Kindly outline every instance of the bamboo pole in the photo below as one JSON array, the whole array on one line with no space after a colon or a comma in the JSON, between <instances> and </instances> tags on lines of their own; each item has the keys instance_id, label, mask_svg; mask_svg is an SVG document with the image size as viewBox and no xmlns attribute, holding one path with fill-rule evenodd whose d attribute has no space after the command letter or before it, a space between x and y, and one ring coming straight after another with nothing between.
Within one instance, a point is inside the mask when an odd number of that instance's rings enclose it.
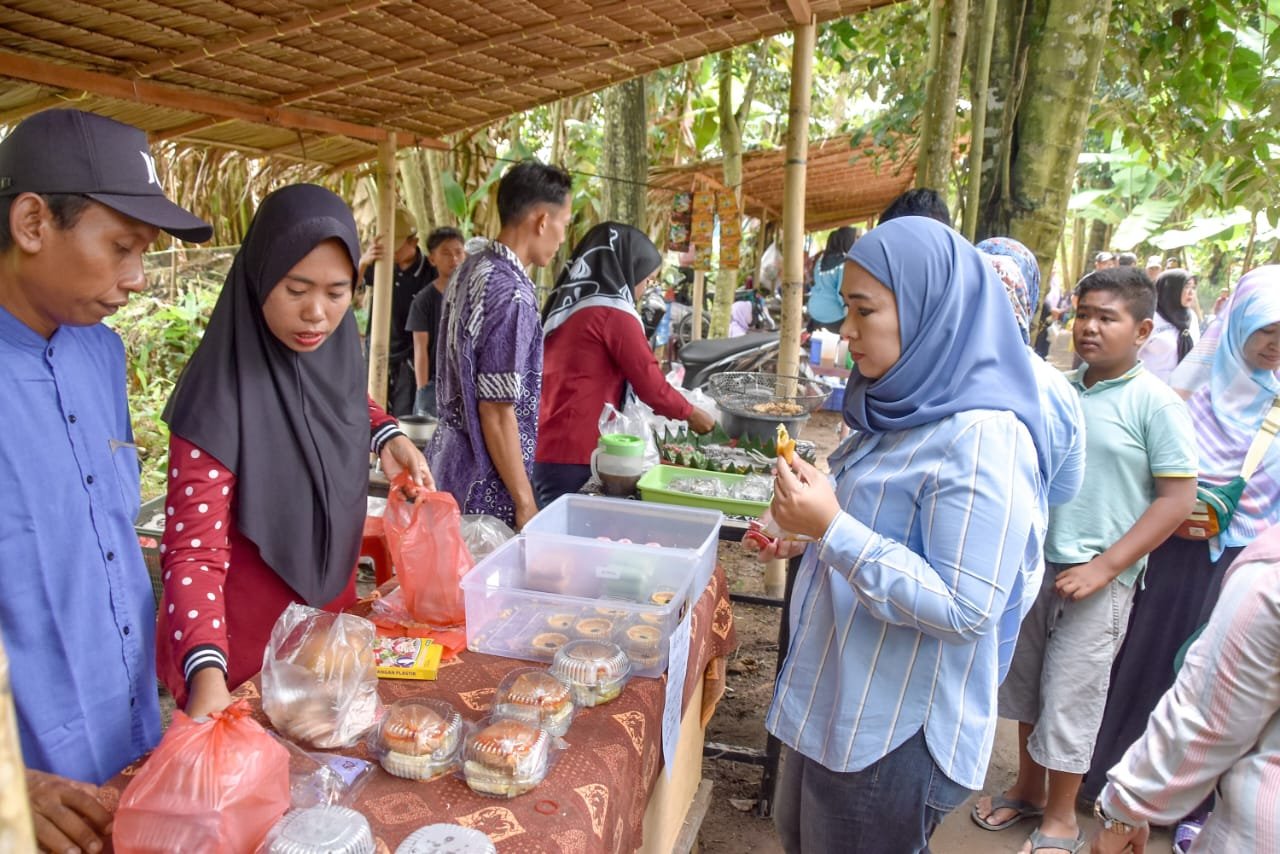
<instances>
[{"instance_id":1,"label":"bamboo pole","mask_svg":"<svg viewBox=\"0 0 1280 854\"><path fill-rule=\"evenodd\" d=\"M691 319L692 325L690 341L701 340L701 334L703 307L705 287L705 271L697 270L694 274L692 297L692 308ZM673 327L672 334L677 335L676 331Z\"/></svg>"},{"instance_id":2,"label":"bamboo pole","mask_svg":"<svg viewBox=\"0 0 1280 854\"><path fill-rule=\"evenodd\" d=\"M378 233L384 241L383 260L375 263L369 346L369 373L368 392L379 405L387 405L388 381L388 354L390 331L394 264L395 240L394 227L395 213L396 141L394 132L388 132L386 140L379 144L379 161L377 175L378 205Z\"/></svg>"},{"instance_id":3,"label":"bamboo pole","mask_svg":"<svg viewBox=\"0 0 1280 854\"><path fill-rule=\"evenodd\" d=\"M793 49L786 160L784 176L783 227L783 263L781 324L778 369L779 376L794 376L798 373L803 299L806 174L814 54L816 37L816 18L811 17L808 23L796 28ZM766 564L764 582L766 595L781 598L785 589L786 561L774 560Z\"/></svg>"},{"instance_id":4,"label":"bamboo pole","mask_svg":"<svg viewBox=\"0 0 1280 854\"><path fill-rule=\"evenodd\" d=\"M979 0L984 3L983 20L972 87L974 97L972 107L972 118L970 138L968 194L964 212L964 234L971 242L975 240L981 195L982 164L986 130L986 116L991 59L998 4L997 0Z\"/></svg>"}]
</instances>

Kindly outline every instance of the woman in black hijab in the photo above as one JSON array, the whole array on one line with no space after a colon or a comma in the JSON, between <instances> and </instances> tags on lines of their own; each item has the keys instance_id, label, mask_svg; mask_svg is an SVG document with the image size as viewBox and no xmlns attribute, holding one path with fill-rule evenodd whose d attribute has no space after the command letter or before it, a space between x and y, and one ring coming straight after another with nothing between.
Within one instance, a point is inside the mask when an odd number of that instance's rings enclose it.
<instances>
[{"instance_id":1,"label":"woman in black hijab","mask_svg":"<svg viewBox=\"0 0 1280 854\"><path fill-rule=\"evenodd\" d=\"M370 448L379 452L390 475L407 468L421 485L432 485L424 457L365 392L364 364L350 304L359 249L355 224L347 205L333 193L315 185L293 185L264 199L236 256L200 344L178 382L164 415L171 431L166 528L161 550L165 584L157 634L158 674L193 717L221 709L231 700L228 691L258 671L274 620L293 601L336 611L354 601L354 574L365 514Z\"/></svg>"},{"instance_id":2,"label":"woman in black hijab","mask_svg":"<svg viewBox=\"0 0 1280 854\"><path fill-rule=\"evenodd\" d=\"M1199 337L1199 325L1191 308L1195 302L1194 278L1187 270L1171 269L1158 276L1155 281L1157 300L1153 331L1139 352L1139 357L1146 368L1167 383L1173 370L1192 349Z\"/></svg>"},{"instance_id":3,"label":"woman in black hijab","mask_svg":"<svg viewBox=\"0 0 1280 854\"><path fill-rule=\"evenodd\" d=\"M809 316L809 330L825 329L829 331L838 332L844 318L846 309L840 291L845 260L849 251L857 240L858 234L856 229L846 226L834 230L828 237L824 251L814 266L813 277L813 286L809 294L807 309Z\"/></svg>"},{"instance_id":4,"label":"woman in black hijab","mask_svg":"<svg viewBox=\"0 0 1280 854\"><path fill-rule=\"evenodd\" d=\"M533 478L539 508L565 493L577 491L591 477L589 459L599 440L598 420L606 402L622 409L627 386L659 415L689 422L692 429L705 434L715 426L711 416L691 404L666 381L649 346L635 302L645 282L658 273L662 255L644 232L614 221L595 226L577 245L543 312L544 374Z\"/></svg>"}]
</instances>

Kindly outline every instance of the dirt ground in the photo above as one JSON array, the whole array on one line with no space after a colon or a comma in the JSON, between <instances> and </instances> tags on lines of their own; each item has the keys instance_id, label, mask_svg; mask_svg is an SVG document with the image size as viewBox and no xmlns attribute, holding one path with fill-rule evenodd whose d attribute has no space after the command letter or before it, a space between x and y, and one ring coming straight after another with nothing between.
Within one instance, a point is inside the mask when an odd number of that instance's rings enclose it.
<instances>
[{"instance_id":1,"label":"dirt ground","mask_svg":"<svg viewBox=\"0 0 1280 854\"><path fill-rule=\"evenodd\" d=\"M736 604L734 610L740 647L729 663L728 688L707 731L707 741L764 749L765 742L764 719L771 698L777 653L777 635L780 613L777 608ZM714 783L712 802L700 830L700 850L709 854L779 854L782 850L770 820L755 815L761 775L760 767L717 759L704 759L703 774ZM993 833L977 828L968 815L972 800L953 813L934 836L930 847L935 854L1012 854L1020 849L1035 824L1029 820L1005 832ZM721 543L719 555L733 591L764 595L763 567L736 543ZM984 791L1002 791L1017 775L1016 725L1001 720ZM801 438L816 442L821 466L838 439L839 414L819 411L805 427ZM1147 850L1161 853L1169 850L1169 833L1157 830ZM1094 827L1091 815L1079 814L1087 833Z\"/></svg>"}]
</instances>

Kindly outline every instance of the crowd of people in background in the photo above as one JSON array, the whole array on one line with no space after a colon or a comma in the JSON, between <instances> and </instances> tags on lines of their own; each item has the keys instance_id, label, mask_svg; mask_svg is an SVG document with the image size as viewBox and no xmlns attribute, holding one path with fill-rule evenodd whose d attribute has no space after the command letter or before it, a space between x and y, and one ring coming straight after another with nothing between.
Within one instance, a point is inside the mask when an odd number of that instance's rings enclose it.
<instances>
[{"instance_id":1,"label":"crowd of people in background","mask_svg":"<svg viewBox=\"0 0 1280 854\"><path fill-rule=\"evenodd\" d=\"M775 818L786 851L924 852L942 819L983 788L999 716L1018 723L1019 771L1012 786L977 799L971 820L993 833L1036 821L1023 852L1074 854L1089 845L1077 812L1082 797L1099 821L1093 852L1140 851L1152 823L1177 823L1178 852L1280 852L1280 476L1280 266L1254 268L1202 318L1192 273L1177 259L1102 252L1074 288L1043 280L1035 254L1008 236L972 244L953 229L941 195L923 188L900 196L868 231L835 229L814 265L810 326L839 332L854 362L840 413L852 433L829 458L830 477L802 459L778 465L770 516L784 532L760 557L798 559L788 648L765 724L785 744ZM636 398L703 433L716 422L666 382L635 304L662 265L662 253L642 231L614 221L595 225L576 246L544 305L527 271L553 263L570 227L572 176L558 167L527 160L508 169L497 186L498 234L473 242L448 226L431 231L422 250L413 216L399 210L390 236L362 252L348 203L318 185L288 185L263 200L235 257L203 337L163 413L171 432L158 618L134 533L139 480L119 338L100 323L143 286L141 256L162 229L180 240L208 240L210 226L163 197L141 131L88 113L60 109L30 116L0 143L0 344L4 357L0 474L12 490L0 513L0 564L0 606L34 827L42 846L99 852L111 818L77 781L99 785L160 740L156 674L191 716L217 713L260 664L273 621L293 601L335 611L351 604L371 454L421 488L448 491L464 513L489 513L519 530L546 503L585 484L602 408ZM386 409L366 393L367 364L351 303L378 263L393 265ZM396 416L418 412L437 420L425 454L398 429ZM1044 361L1056 328L1071 338L1064 371ZM71 651L50 679L48 648ZM85 163L122 163L109 182Z\"/></svg>"}]
</instances>

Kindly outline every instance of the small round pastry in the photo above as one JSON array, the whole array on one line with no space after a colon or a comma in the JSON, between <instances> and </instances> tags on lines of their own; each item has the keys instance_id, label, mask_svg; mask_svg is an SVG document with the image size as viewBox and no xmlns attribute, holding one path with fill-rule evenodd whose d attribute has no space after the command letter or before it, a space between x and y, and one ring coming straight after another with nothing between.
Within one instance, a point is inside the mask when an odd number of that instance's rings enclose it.
<instances>
[{"instance_id":1,"label":"small round pastry","mask_svg":"<svg viewBox=\"0 0 1280 854\"><path fill-rule=\"evenodd\" d=\"M625 620L630 616L630 612L624 609L604 607L598 607L594 609L596 615L606 618L616 623Z\"/></svg>"},{"instance_id":2,"label":"small round pastry","mask_svg":"<svg viewBox=\"0 0 1280 854\"><path fill-rule=\"evenodd\" d=\"M581 637L589 639L605 639L611 636L614 627L612 620L604 617L590 617L578 621L574 627L575 632Z\"/></svg>"},{"instance_id":3,"label":"small round pastry","mask_svg":"<svg viewBox=\"0 0 1280 854\"><path fill-rule=\"evenodd\" d=\"M380 760L383 768L393 775L414 780L430 780L450 771L456 763L462 725L462 718L448 703L437 700L418 701L401 699L390 707L380 726L379 739L384 752Z\"/></svg>"},{"instance_id":4,"label":"small round pastry","mask_svg":"<svg viewBox=\"0 0 1280 854\"><path fill-rule=\"evenodd\" d=\"M568 730L575 710L569 688L546 670L539 668L520 668L507 674L499 685L494 700L494 717L513 719L540 726L553 736L563 736Z\"/></svg>"},{"instance_id":5,"label":"small round pastry","mask_svg":"<svg viewBox=\"0 0 1280 854\"><path fill-rule=\"evenodd\" d=\"M659 613L647 612L643 612L637 615L639 621L645 624L653 626L661 626L665 621L665 616Z\"/></svg>"},{"instance_id":6,"label":"small round pastry","mask_svg":"<svg viewBox=\"0 0 1280 854\"><path fill-rule=\"evenodd\" d=\"M651 672L657 670L656 675L660 675L663 664L662 651L660 647L633 647L627 648L627 655L631 663L633 672L639 673L643 671Z\"/></svg>"},{"instance_id":7,"label":"small round pastry","mask_svg":"<svg viewBox=\"0 0 1280 854\"><path fill-rule=\"evenodd\" d=\"M569 685L575 703L581 707L592 707L606 703L619 696L631 671L629 658L617 644L604 641L578 640L566 644L554 656L551 673Z\"/></svg>"},{"instance_id":8,"label":"small round pastry","mask_svg":"<svg viewBox=\"0 0 1280 854\"><path fill-rule=\"evenodd\" d=\"M490 722L467 737L465 742L463 773L468 786L479 793L509 798L517 796L533 789L546 775L550 736L542 728L519 721L504 719Z\"/></svg>"},{"instance_id":9,"label":"small round pastry","mask_svg":"<svg viewBox=\"0 0 1280 854\"><path fill-rule=\"evenodd\" d=\"M662 588L653 592L650 597L650 601L654 604L664 606L670 603L676 595L675 591L667 588Z\"/></svg>"},{"instance_id":10,"label":"small round pastry","mask_svg":"<svg viewBox=\"0 0 1280 854\"><path fill-rule=\"evenodd\" d=\"M662 640L661 632L655 626L644 623L639 623L629 627L623 635L629 652L636 647L646 648L656 648Z\"/></svg>"},{"instance_id":11,"label":"small round pastry","mask_svg":"<svg viewBox=\"0 0 1280 854\"><path fill-rule=\"evenodd\" d=\"M543 656L554 653L569 642L569 638L564 634L552 632L546 632L534 636L530 642L531 651L536 655Z\"/></svg>"},{"instance_id":12,"label":"small round pastry","mask_svg":"<svg viewBox=\"0 0 1280 854\"><path fill-rule=\"evenodd\" d=\"M547 616L545 622L547 627L552 630L558 632L563 632L569 630L577 616L570 613L555 613Z\"/></svg>"}]
</instances>

